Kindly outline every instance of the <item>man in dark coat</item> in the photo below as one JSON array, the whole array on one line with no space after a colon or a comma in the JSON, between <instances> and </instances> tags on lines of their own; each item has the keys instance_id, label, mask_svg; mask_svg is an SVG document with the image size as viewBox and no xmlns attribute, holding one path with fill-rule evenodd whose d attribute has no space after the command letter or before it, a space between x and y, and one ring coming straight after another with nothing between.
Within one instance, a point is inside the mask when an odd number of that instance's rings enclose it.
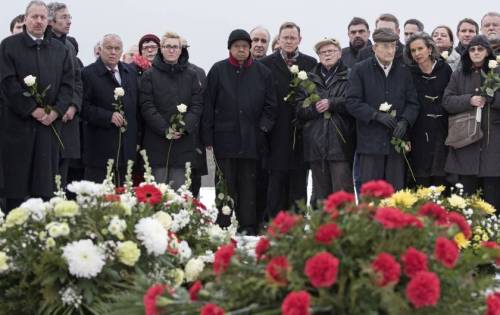
<instances>
[{"instance_id":1,"label":"man in dark coat","mask_svg":"<svg viewBox=\"0 0 500 315\"><path fill-rule=\"evenodd\" d=\"M274 53L260 60L265 65L270 69L273 74L275 92L278 103L278 112L276 124L269 136L269 146L270 150L268 158L269 179L267 211L272 219L280 210L291 208L296 201L307 199L307 178L308 170L304 161L302 135L301 127L296 118L295 104L283 100L290 93L290 84L292 77L289 67L296 65L302 70L309 72L317 63L313 57L303 54L297 49L301 39L299 26L291 22L286 22L280 26L279 37L280 49Z\"/></svg>"},{"instance_id":2,"label":"man in dark coat","mask_svg":"<svg viewBox=\"0 0 500 315\"><path fill-rule=\"evenodd\" d=\"M348 27L349 47L342 48L342 55L341 60L348 68L352 68L352 67L358 60L360 51L366 47L371 47L372 45L371 41L369 40L370 34L369 26L365 19L359 17L355 17L348 23Z\"/></svg>"},{"instance_id":3,"label":"man in dark coat","mask_svg":"<svg viewBox=\"0 0 500 315\"><path fill-rule=\"evenodd\" d=\"M17 206L27 197L35 197L50 198L55 190L54 176L58 173L59 145L57 134L60 134L60 122L72 100L73 95L74 73L69 52L65 46L51 37L51 30L47 26L48 7L42 1L32 1L26 10L25 28L23 32L4 39L0 45L0 89L4 96L4 112L2 124L2 148L9 148L3 152L4 179L6 184L3 192L7 202L7 211ZM39 94L49 86L42 104L38 104L34 98L23 95L28 89L24 79L30 75L35 77ZM41 106L51 106L46 110Z\"/></svg>"},{"instance_id":4,"label":"man in dark coat","mask_svg":"<svg viewBox=\"0 0 500 315\"><path fill-rule=\"evenodd\" d=\"M60 173L63 186L66 186L69 169L71 159L77 160L81 158L80 128L79 118L77 114L81 111L81 107L83 90L83 86L81 78L81 68L77 56L76 49L72 43L67 38L70 28L72 18L67 7L64 3L53 2L48 4L49 14L49 22L52 28L53 34L53 38L62 42L69 50L73 65L74 71L74 91L72 101L68 109L62 118L62 123L61 134L64 148L61 152L60 169Z\"/></svg>"},{"instance_id":5,"label":"man in dark coat","mask_svg":"<svg viewBox=\"0 0 500 315\"><path fill-rule=\"evenodd\" d=\"M263 140L268 132L273 128L276 112L276 95L273 88L271 72L262 64L254 61L250 55L251 38L245 30L238 29L231 32L228 40L229 58L215 63L208 74L203 117L202 122L202 138L205 145L209 150L213 148L217 164L221 169L228 188L228 192L235 202L235 211L241 230L249 234L255 234L257 226L256 210L255 181L256 166L263 144ZM218 218L219 224L224 225L228 224L228 216L220 213Z\"/></svg>"},{"instance_id":6,"label":"man in dark coat","mask_svg":"<svg viewBox=\"0 0 500 315\"><path fill-rule=\"evenodd\" d=\"M115 176L122 181L126 171L126 165L128 160L134 161L136 156L137 134L137 105L138 101L137 86L137 74L135 68L119 61L123 50L122 42L119 36L114 34L104 35L100 48L100 57L93 63L83 69L82 76L84 91L82 109L82 117L85 121L84 128L83 162L85 166L85 179L98 182L104 181L108 159L115 159ZM117 102L114 97L115 89L120 87L124 89L123 108L124 115L117 110L113 104Z\"/></svg>"},{"instance_id":7,"label":"man in dark coat","mask_svg":"<svg viewBox=\"0 0 500 315\"><path fill-rule=\"evenodd\" d=\"M416 120L419 110L419 105L416 92L409 69L400 61L394 58L396 46L399 36L390 29L386 28L379 28L374 33L373 38L375 42L373 47L374 56L355 65L349 77L347 95L347 111L356 118L357 130L357 147L356 151L359 155L361 183L376 179L383 179L391 183L396 190L404 187L405 163L402 154L398 154L390 142L393 137L401 139L405 137L407 130ZM384 102L392 105L390 109L380 107Z\"/></svg>"}]
</instances>

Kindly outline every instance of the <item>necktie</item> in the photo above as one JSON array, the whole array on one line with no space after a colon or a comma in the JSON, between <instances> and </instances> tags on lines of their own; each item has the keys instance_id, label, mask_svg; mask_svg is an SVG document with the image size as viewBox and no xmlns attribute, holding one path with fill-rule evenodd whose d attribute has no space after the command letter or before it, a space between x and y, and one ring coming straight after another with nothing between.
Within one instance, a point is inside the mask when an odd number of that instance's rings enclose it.
<instances>
[{"instance_id":1,"label":"necktie","mask_svg":"<svg viewBox=\"0 0 500 315\"><path fill-rule=\"evenodd\" d=\"M115 82L119 84L117 85L121 85L121 81L117 74L118 69L111 69L108 71L110 71Z\"/></svg>"}]
</instances>

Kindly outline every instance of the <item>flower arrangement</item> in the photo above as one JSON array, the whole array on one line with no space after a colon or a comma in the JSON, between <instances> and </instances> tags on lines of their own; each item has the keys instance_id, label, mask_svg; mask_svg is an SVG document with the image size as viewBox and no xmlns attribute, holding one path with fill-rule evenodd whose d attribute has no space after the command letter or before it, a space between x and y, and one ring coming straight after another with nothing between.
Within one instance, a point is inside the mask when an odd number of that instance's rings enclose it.
<instances>
[{"instance_id":1,"label":"flower arrangement","mask_svg":"<svg viewBox=\"0 0 500 315\"><path fill-rule=\"evenodd\" d=\"M480 266L492 263L500 257L500 246L495 239L462 249L453 238L461 232L467 240L475 238L474 230L480 220L491 213L491 206L479 205L477 196L467 197L444 196L440 187L394 192L392 186L382 180L363 184L359 205L354 204L354 195L341 191L330 195L321 208L306 217L283 211L271 222L267 231L256 243L253 253L232 243L220 246L215 254L212 272L207 272L187 289L164 290L155 296L155 302L145 300L154 286L137 291L135 301L144 299L146 314L180 313L187 314L304 314L437 314L441 315L494 314L500 311L500 294L485 289L494 289L494 276L478 272ZM466 217L460 214L469 209L478 215ZM147 312L153 304L155 312Z\"/></svg>"}]
</instances>

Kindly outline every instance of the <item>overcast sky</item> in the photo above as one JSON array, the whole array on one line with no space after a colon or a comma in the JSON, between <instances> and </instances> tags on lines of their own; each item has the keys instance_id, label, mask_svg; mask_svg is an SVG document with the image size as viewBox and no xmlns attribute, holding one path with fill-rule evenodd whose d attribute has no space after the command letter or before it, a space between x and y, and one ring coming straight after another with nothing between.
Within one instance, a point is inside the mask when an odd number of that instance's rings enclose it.
<instances>
[{"instance_id":1,"label":"overcast sky","mask_svg":"<svg viewBox=\"0 0 500 315\"><path fill-rule=\"evenodd\" d=\"M208 70L214 62L227 57L227 37L232 29L241 28L249 30L258 24L268 28L273 37L283 21L294 21L301 27L303 40L300 47L301 51L315 56L312 48L315 42L325 37L333 37L338 39L344 48L348 43L346 26L353 15L365 18L373 31L375 18L381 13L389 12L395 14L402 25L407 18L419 18L424 24L426 30L430 32L436 25L443 24L450 26L454 31L458 21L465 17L473 18L479 23L482 16L489 11L500 11L499 0L454 1L430 0L405 1L397 0L375 0L371 1L353 0L334 1L322 0L265 0L243 1L217 0L209 1L182 0L178 1L160 0L64 0L74 18L70 34L78 40L80 48L79 56L85 64L93 62L92 46L106 33L116 33L122 37L125 49L131 45L136 44L141 36L147 33L154 33L160 37L167 31L175 31L187 39L190 45L190 61ZM1 39L9 35L9 24L12 18L18 14L23 13L28 1L2 0L0 33Z\"/></svg>"}]
</instances>

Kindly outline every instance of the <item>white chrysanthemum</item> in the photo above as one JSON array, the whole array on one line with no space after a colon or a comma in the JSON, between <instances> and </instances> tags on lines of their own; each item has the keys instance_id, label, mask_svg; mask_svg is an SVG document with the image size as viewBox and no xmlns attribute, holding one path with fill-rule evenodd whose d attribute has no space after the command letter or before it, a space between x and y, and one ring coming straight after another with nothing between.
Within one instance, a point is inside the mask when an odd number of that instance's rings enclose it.
<instances>
[{"instance_id":1,"label":"white chrysanthemum","mask_svg":"<svg viewBox=\"0 0 500 315\"><path fill-rule=\"evenodd\" d=\"M50 206L46 203L40 198L31 198L21 204L20 207L25 209L29 211L31 217L36 221L40 221L44 219L48 208Z\"/></svg>"},{"instance_id":2,"label":"white chrysanthemum","mask_svg":"<svg viewBox=\"0 0 500 315\"><path fill-rule=\"evenodd\" d=\"M148 254L152 254L158 256L164 254L167 248L168 242L168 237L166 232L163 226L158 220L148 217L140 220L135 226L135 232L137 236L137 239L139 239L145 247Z\"/></svg>"},{"instance_id":3,"label":"white chrysanthemum","mask_svg":"<svg viewBox=\"0 0 500 315\"><path fill-rule=\"evenodd\" d=\"M74 182L70 183L67 187L68 190L78 195L100 196L104 195L105 192L104 185L95 183L90 181L82 180L84 181Z\"/></svg>"},{"instance_id":4,"label":"white chrysanthemum","mask_svg":"<svg viewBox=\"0 0 500 315\"><path fill-rule=\"evenodd\" d=\"M188 282L192 282L196 280L201 272L202 272L205 266L204 261L200 258L191 258L187 263L184 270L185 272L185 277L187 281Z\"/></svg>"},{"instance_id":5,"label":"white chrysanthemum","mask_svg":"<svg viewBox=\"0 0 500 315\"><path fill-rule=\"evenodd\" d=\"M222 242L221 241L224 237L224 231L220 226L216 224L211 224L207 229L207 233L211 242L218 243Z\"/></svg>"},{"instance_id":6,"label":"white chrysanthemum","mask_svg":"<svg viewBox=\"0 0 500 315\"><path fill-rule=\"evenodd\" d=\"M217 218L219 212L217 208L214 206L211 207L206 209L205 213L210 220L211 222L215 222Z\"/></svg>"},{"instance_id":7,"label":"white chrysanthemum","mask_svg":"<svg viewBox=\"0 0 500 315\"><path fill-rule=\"evenodd\" d=\"M213 251L209 250L207 250L204 255L199 256L199 260L200 259L205 263L213 263L214 261L214 255Z\"/></svg>"},{"instance_id":8,"label":"white chrysanthemum","mask_svg":"<svg viewBox=\"0 0 500 315\"><path fill-rule=\"evenodd\" d=\"M226 205L222 207L222 213L225 215L230 215L231 213L231 208L227 205Z\"/></svg>"},{"instance_id":9,"label":"white chrysanthemum","mask_svg":"<svg viewBox=\"0 0 500 315\"><path fill-rule=\"evenodd\" d=\"M69 273L79 278L93 278L99 274L105 264L105 254L103 249L93 244L90 239L81 240L73 242L63 247L63 257L67 261L69 268Z\"/></svg>"},{"instance_id":10,"label":"white chrysanthemum","mask_svg":"<svg viewBox=\"0 0 500 315\"><path fill-rule=\"evenodd\" d=\"M187 225L189 224L190 220L190 215L188 211L184 209L183 209L178 212L178 213L173 215L173 219L172 226L171 230L174 232L178 232L179 231Z\"/></svg>"},{"instance_id":11,"label":"white chrysanthemum","mask_svg":"<svg viewBox=\"0 0 500 315\"><path fill-rule=\"evenodd\" d=\"M184 262L188 260L192 255L192 251L187 241L181 241L178 245L179 252L179 256L182 262Z\"/></svg>"},{"instance_id":12,"label":"white chrysanthemum","mask_svg":"<svg viewBox=\"0 0 500 315\"><path fill-rule=\"evenodd\" d=\"M137 204L137 200L133 195L129 193L124 193L126 194L121 194L120 197L121 205L123 206L126 215L131 215L132 211L132 208Z\"/></svg>"}]
</instances>

